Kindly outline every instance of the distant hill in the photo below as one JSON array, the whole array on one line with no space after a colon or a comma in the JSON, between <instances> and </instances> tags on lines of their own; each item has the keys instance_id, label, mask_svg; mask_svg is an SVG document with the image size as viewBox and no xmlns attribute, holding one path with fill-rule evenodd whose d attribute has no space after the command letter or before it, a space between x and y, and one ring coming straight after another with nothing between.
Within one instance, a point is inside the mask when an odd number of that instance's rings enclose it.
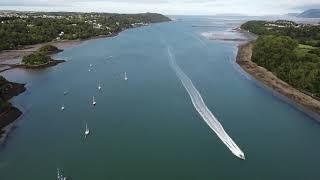
<instances>
[{"instance_id":1,"label":"distant hill","mask_svg":"<svg viewBox=\"0 0 320 180\"><path fill-rule=\"evenodd\" d=\"M231 17L234 16L246 16L248 15L237 13L221 13L219 14L214 15L217 16L227 16Z\"/></svg>"},{"instance_id":2,"label":"distant hill","mask_svg":"<svg viewBox=\"0 0 320 180\"><path fill-rule=\"evenodd\" d=\"M320 18L320 9L310 9L308 10L307 10L302 13L298 15L297 16L297 17L304 18Z\"/></svg>"},{"instance_id":3,"label":"distant hill","mask_svg":"<svg viewBox=\"0 0 320 180\"><path fill-rule=\"evenodd\" d=\"M285 16L294 17L296 17L300 14L298 13L287 13L289 14L285 14Z\"/></svg>"}]
</instances>

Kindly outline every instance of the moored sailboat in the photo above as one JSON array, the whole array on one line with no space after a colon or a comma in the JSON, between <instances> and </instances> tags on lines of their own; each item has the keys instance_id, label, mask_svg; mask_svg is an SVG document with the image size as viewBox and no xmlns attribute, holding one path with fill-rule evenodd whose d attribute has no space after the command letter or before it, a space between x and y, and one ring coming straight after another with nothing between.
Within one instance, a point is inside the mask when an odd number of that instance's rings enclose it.
<instances>
[{"instance_id":1,"label":"moored sailboat","mask_svg":"<svg viewBox=\"0 0 320 180\"><path fill-rule=\"evenodd\" d=\"M94 107L96 104L95 97L93 96L92 103Z\"/></svg>"},{"instance_id":2,"label":"moored sailboat","mask_svg":"<svg viewBox=\"0 0 320 180\"><path fill-rule=\"evenodd\" d=\"M124 80L127 81L128 79L126 71L124 74Z\"/></svg>"},{"instance_id":3,"label":"moored sailboat","mask_svg":"<svg viewBox=\"0 0 320 180\"><path fill-rule=\"evenodd\" d=\"M87 123L86 124L85 135L85 139L90 133L90 131L87 125Z\"/></svg>"},{"instance_id":4,"label":"moored sailboat","mask_svg":"<svg viewBox=\"0 0 320 180\"><path fill-rule=\"evenodd\" d=\"M65 106L63 104L61 107L61 111L64 111L65 110Z\"/></svg>"}]
</instances>

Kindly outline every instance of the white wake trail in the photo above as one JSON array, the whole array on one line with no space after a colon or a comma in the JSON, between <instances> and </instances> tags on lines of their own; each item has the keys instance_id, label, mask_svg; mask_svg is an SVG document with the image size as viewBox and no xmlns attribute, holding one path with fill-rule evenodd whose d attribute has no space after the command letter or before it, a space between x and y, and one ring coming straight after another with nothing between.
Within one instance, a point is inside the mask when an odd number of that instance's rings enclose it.
<instances>
[{"instance_id":1,"label":"white wake trail","mask_svg":"<svg viewBox=\"0 0 320 180\"><path fill-rule=\"evenodd\" d=\"M217 135L221 140L230 150L234 155L242 159L245 159L244 153L241 150L230 137L225 131L221 124L220 123L215 117L205 104L198 90L196 89L191 80L181 69L176 63L175 58L170 49L171 48L168 48L168 52L170 64L171 68L173 69L180 80L187 91L190 97L195 108L201 116L203 119L209 126Z\"/></svg>"}]
</instances>

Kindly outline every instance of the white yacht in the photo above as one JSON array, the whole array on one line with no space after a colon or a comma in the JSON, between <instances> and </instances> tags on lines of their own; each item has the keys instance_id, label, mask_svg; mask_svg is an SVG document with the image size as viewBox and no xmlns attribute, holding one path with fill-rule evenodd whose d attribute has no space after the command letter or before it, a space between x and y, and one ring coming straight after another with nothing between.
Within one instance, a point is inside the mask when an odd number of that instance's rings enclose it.
<instances>
[{"instance_id":1,"label":"white yacht","mask_svg":"<svg viewBox=\"0 0 320 180\"><path fill-rule=\"evenodd\" d=\"M99 82L98 89L99 90L103 89L102 88L100 83Z\"/></svg>"},{"instance_id":2,"label":"white yacht","mask_svg":"<svg viewBox=\"0 0 320 180\"><path fill-rule=\"evenodd\" d=\"M61 107L61 111L64 111L65 110L65 106L63 104Z\"/></svg>"}]
</instances>

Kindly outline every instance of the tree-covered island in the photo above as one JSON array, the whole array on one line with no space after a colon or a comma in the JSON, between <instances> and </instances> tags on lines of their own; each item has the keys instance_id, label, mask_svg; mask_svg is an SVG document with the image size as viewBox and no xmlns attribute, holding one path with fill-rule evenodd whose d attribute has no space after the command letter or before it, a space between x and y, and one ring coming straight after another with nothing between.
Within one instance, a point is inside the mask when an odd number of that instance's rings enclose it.
<instances>
[{"instance_id":1,"label":"tree-covered island","mask_svg":"<svg viewBox=\"0 0 320 180\"><path fill-rule=\"evenodd\" d=\"M44 53L38 52L34 52L36 53L33 53L29 55L23 57L22 62L22 63L26 65L33 66L42 65L47 63L52 59L49 56Z\"/></svg>"},{"instance_id":2,"label":"tree-covered island","mask_svg":"<svg viewBox=\"0 0 320 180\"><path fill-rule=\"evenodd\" d=\"M31 68L34 67L39 67L55 65L61 62L65 62L61 60L55 60L50 57L50 54L56 53L61 51L63 51L52 45L45 45L41 47L37 50L37 51L23 57L22 59L22 63L23 67Z\"/></svg>"}]
</instances>

